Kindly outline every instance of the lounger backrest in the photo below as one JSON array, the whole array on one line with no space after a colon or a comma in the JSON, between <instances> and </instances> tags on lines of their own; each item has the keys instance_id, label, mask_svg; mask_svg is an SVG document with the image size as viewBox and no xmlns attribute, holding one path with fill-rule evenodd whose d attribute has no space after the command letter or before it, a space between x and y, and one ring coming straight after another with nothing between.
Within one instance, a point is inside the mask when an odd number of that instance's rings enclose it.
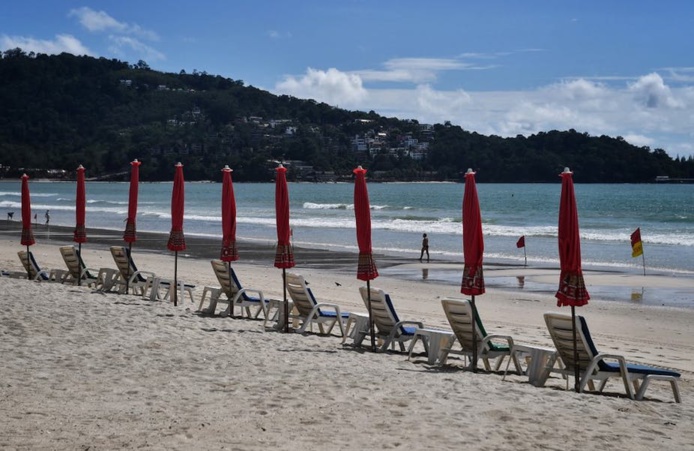
<instances>
[{"instance_id":1,"label":"lounger backrest","mask_svg":"<svg viewBox=\"0 0 694 451\"><path fill-rule=\"evenodd\" d=\"M128 280L133 274L137 273L137 268L131 257L129 250L123 246L111 246L110 249L115 262L124 280ZM138 274L138 281L143 282L145 281L144 277Z\"/></svg>"},{"instance_id":2,"label":"lounger backrest","mask_svg":"<svg viewBox=\"0 0 694 451\"><path fill-rule=\"evenodd\" d=\"M310 288L308 288L303 277L300 275L292 273L286 273L286 286L294 305L298 310L300 315L305 317L309 315L317 302Z\"/></svg>"},{"instance_id":3,"label":"lounger backrest","mask_svg":"<svg viewBox=\"0 0 694 451\"><path fill-rule=\"evenodd\" d=\"M567 315L549 312L544 314L546 324L553 342L566 369L570 371L575 370L577 363L580 370L585 370L593 358L597 353L591 339L589 345L585 334L587 326L584 331L585 320L580 316L576 318L576 347L578 354L578 361L576 361L574 350L574 338L571 315Z\"/></svg>"},{"instance_id":4,"label":"lounger backrest","mask_svg":"<svg viewBox=\"0 0 694 451\"><path fill-rule=\"evenodd\" d=\"M62 256L68 270L71 276L76 280L81 277L81 273L80 260L78 257L76 250L73 246L60 246L60 252Z\"/></svg>"},{"instance_id":5,"label":"lounger backrest","mask_svg":"<svg viewBox=\"0 0 694 451\"><path fill-rule=\"evenodd\" d=\"M48 276L41 269L35 259L32 252L23 251L19 251L18 255L22 264L29 275L30 279L35 279L37 275L43 280L48 280Z\"/></svg>"},{"instance_id":6,"label":"lounger backrest","mask_svg":"<svg viewBox=\"0 0 694 451\"><path fill-rule=\"evenodd\" d=\"M442 299L442 306L447 319L451 327L463 349L471 352L473 348L472 322L473 314L472 316L473 309L470 301L462 299ZM474 316L477 318L475 332L476 338L478 345L487 336L478 314Z\"/></svg>"},{"instance_id":7,"label":"lounger backrest","mask_svg":"<svg viewBox=\"0 0 694 451\"><path fill-rule=\"evenodd\" d=\"M229 299L232 299L239 291L243 289L232 267L230 268L229 264L220 260L211 260L211 264L214 272L223 291ZM247 295L245 293L241 296L245 299L247 299Z\"/></svg>"},{"instance_id":8,"label":"lounger backrest","mask_svg":"<svg viewBox=\"0 0 694 451\"><path fill-rule=\"evenodd\" d=\"M389 335L395 326L400 320L395 310L390 296L380 289L372 287L368 291L366 287L362 286L359 290L364 303L368 311L369 305L369 292L370 294L371 315L375 327L380 335Z\"/></svg>"}]
</instances>

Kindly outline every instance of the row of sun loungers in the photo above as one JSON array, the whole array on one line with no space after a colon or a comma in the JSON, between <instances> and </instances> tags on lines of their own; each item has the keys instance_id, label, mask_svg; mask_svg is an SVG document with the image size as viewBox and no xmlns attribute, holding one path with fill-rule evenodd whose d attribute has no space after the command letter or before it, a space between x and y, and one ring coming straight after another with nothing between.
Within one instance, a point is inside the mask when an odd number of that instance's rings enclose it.
<instances>
[{"instance_id":1,"label":"row of sun loungers","mask_svg":"<svg viewBox=\"0 0 694 451\"><path fill-rule=\"evenodd\" d=\"M405 343L410 342L407 351L411 358L416 343L422 341L429 363L439 366L446 365L449 355L460 355L471 367L473 356L482 361L486 371L492 371L491 361L495 362L494 371L500 371L502 362L507 359L506 373L512 362L519 374L531 374L530 383L542 386L551 373L568 379L579 366L579 391L595 390L594 382L599 382L598 391L602 392L609 379L620 378L630 399L642 399L651 381L658 380L669 382L676 402L681 402L678 384L680 374L671 370L628 363L622 355L600 353L592 339L585 318L576 316L574 325L570 315L547 313L543 315L555 348L550 349L518 344L509 335L488 335L473 303L462 299L442 299L442 308L451 327L450 331L426 328L422 322L401 320L389 295L378 288L361 287L359 291L365 305L371 307L374 335L379 344L376 350L384 352L398 345L401 353L406 351ZM281 329L290 322L297 333L305 333L317 326L320 334L331 335L336 326L344 344L351 337L353 346L360 347L371 332L368 314L342 311L339 305L318 300L302 275L287 272L285 279L291 305L288 321L282 316L283 302L266 298L261 290L242 287L236 274L230 264L212 259L211 264L220 286L204 288L197 310L201 314L214 315L220 302L228 304L221 316L233 316L237 307L241 317L257 319L262 315L265 325L275 322L274 329ZM102 268L98 270L87 267L73 245L59 248L68 270L42 270L31 252L22 251L18 253L26 272L16 272L8 275L42 281L80 284L98 290L134 294L155 300L169 298L173 283L169 280L158 278L154 273L138 270L128 249L122 246L110 247L117 269ZM194 285L179 282L180 298L187 294L193 303ZM522 369L521 356L530 359L526 369ZM573 334L574 326L577 336L575 351Z\"/></svg>"}]
</instances>

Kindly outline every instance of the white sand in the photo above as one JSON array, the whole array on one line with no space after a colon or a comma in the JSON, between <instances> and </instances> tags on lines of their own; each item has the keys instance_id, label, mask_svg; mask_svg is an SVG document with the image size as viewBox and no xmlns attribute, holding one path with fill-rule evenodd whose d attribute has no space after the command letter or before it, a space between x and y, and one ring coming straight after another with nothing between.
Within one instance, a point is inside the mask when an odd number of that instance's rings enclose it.
<instances>
[{"instance_id":1,"label":"white sand","mask_svg":"<svg viewBox=\"0 0 694 451\"><path fill-rule=\"evenodd\" d=\"M87 288L0 278L0 356L0 448L5 449L356 449L391 449L566 450L570 449L669 450L694 449L694 403L691 399L694 309L649 307L595 300L578 312L586 317L600 350L624 354L629 360L680 370L683 404L675 404L668 383L652 382L645 401L629 401L619 380L608 383L605 395L573 393L560 378L551 378L543 389L529 385L525 377L465 372L459 359L444 368L430 367L422 355L410 362L402 353L375 354L341 346L341 338L264 332L261 321L197 316L189 301L176 307L167 302L151 302L134 296L94 293ZM490 290L476 302L488 332L513 335L517 342L547 346L551 344L541 313L560 310L551 296ZM448 327L439 300L446 296L460 297L455 287L379 276L372 284L390 292L400 316L436 327ZM336 302L345 310L365 312L355 276L323 270L305 270L298 266L293 271L303 274L320 300ZM267 297L282 298L281 272L269 262L266 268L234 262L235 269L245 286L263 289ZM198 298L204 285L216 285L209 261L179 259L179 278L198 284ZM138 265L168 278L174 274L172 254L137 253ZM35 245L31 249L44 267L64 268L57 246ZM1 240L0 268L19 270L17 243ZM108 252L85 247L84 256L89 266L115 267ZM629 286L618 277L601 275L607 282Z\"/></svg>"}]
</instances>

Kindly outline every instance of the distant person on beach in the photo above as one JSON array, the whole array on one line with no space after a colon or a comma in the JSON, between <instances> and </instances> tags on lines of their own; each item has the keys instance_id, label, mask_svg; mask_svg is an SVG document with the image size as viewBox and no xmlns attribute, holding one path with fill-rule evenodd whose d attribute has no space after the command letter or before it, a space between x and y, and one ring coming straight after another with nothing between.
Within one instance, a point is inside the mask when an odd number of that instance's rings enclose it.
<instances>
[{"instance_id":1,"label":"distant person on beach","mask_svg":"<svg viewBox=\"0 0 694 451\"><path fill-rule=\"evenodd\" d=\"M37 226L38 223L37 216L37 214L34 214L34 222Z\"/></svg>"},{"instance_id":2,"label":"distant person on beach","mask_svg":"<svg viewBox=\"0 0 694 451\"><path fill-rule=\"evenodd\" d=\"M13 216L14 212L8 212L7 215L8 220L13 220Z\"/></svg>"},{"instance_id":3,"label":"distant person on beach","mask_svg":"<svg viewBox=\"0 0 694 451\"><path fill-rule=\"evenodd\" d=\"M45 224L49 226L50 218L49 210L46 210L45 215Z\"/></svg>"},{"instance_id":4,"label":"distant person on beach","mask_svg":"<svg viewBox=\"0 0 694 451\"><path fill-rule=\"evenodd\" d=\"M425 252L426 252L427 260L428 263L430 259L429 254L429 245L428 238L426 233L423 234L421 253L420 256L419 260L421 263Z\"/></svg>"}]
</instances>

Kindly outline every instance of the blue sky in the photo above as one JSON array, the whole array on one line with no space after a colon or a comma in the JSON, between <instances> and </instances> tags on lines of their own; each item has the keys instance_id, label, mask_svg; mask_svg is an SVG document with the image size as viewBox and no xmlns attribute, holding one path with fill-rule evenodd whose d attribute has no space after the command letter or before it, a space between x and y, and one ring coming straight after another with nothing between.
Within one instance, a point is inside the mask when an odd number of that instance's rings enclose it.
<instances>
[{"instance_id":1,"label":"blue sky","mask_svg":"<svg viewBox=\"0 0 694 451\"><path fill-rule=\"evenodd\" d=\"M144 59L151 68L167 72L196 71L227 77L278 94L311 98L347 109L368 111L428 123L450 122L479 133L506 136L527 135L543 131L573 129L593 135L621 136L634 145L665 149L672 157L694 155L694 31L694 1L586 0L582 2L489 0L482 1L308 0L238 0L159 1L155 0L49 1L27 0L4 5L0 20L0 50L19 47L28 52L85 54L135 63Z\"/></svg>"}]
</instances>

